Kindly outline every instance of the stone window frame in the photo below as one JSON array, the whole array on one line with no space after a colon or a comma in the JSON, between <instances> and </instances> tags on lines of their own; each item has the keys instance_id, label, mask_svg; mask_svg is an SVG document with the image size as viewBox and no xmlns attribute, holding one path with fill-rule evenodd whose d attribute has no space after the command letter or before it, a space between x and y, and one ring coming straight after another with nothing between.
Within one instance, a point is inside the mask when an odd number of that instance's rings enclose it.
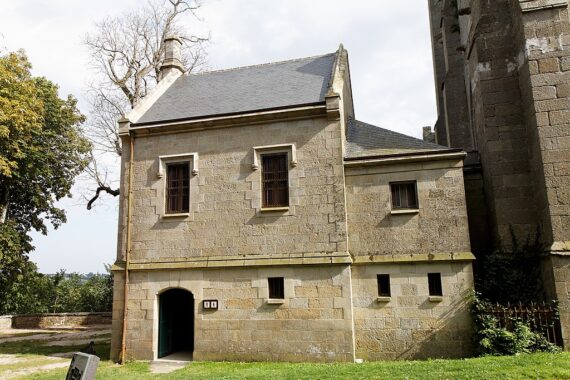
<instances>
[{"instance_id":1,"label":"stone window frame","mask_svg":"<svg viewBox=\"0 0 570 380\"><path fill-rule=\"evenodd\" d=\"M269 297L267 302L270 304L280 304L284 302L285 296L285 277L268 277L267 280ZM278 294L272 294L272 290L275 293L280 293Z\"/></svg>"},{"instance_id":2,"label":"stone window frame","mask_svg":"<svg viewBox=\"0 0 570 380\"><path fill-rule=\"evenodd\" d=\"M403 214L414 214L419 213L420 205L419 195L418 188L417 180L413 179L414 180L394 181L390 181L389 184L390 213L394 215ZM394 208L393 198L392 191L392 187L395 185L404 185L406 184L413 184L414 186L416 202L416 207L410 208Z\"/></svg>"},{"instance_id":3,"label":"stone window frame","mask_svg":"<svg viewBox=\"0 0 570 380\"><path fill-rule=\"evenodd\" d=\"M377 280L377 288L378 292L377 301L380 302L389 302L391 299L391 278L390 274L386 273L380 273L382 274L377 274L376 278ZM382 289L382 283L381 279L387 279L387 289Z\"/></svg>"},{"instance_id":4,"label":"stone window frame","mask_svg":"<svg viewBox=\"0 0 570 380\"><path fill-rule=\"evenodd\" d=\"M443 300L443 285L442 274L439 272L431 272L427 274L428 284L429 301L435 302L439 302Z\"/></svg>"},{"instance_id":5,"label":"stone window frame","mask_svg":"<svg viewBox=\"0 0 570 380\"><path fill-rule=\"evenodd\" d=\"M199 173L198 165L199 159L199 155L195 152L167 155L162 155L158 157L158 165L157 178L163 182L159 188L161 193L157 194L158 198L158 202L157 206L160 211L161 218L171 218L188 217L192 215L193 209L194 199L197 199L198 193L198 184L195 178ZM188 163L190 172L189 185L189 211L181 213L167 213L167 207L166 196L167 186L166 175L167 171L166 168L168 164L173 164L176 163Z\"/></svg>"},{"instance_id":6,"label":"stone window frame","mask_svg":"<svg viewBox=\"0 0 570 380\"><path fill-rule=\"evenodd\" d=\"M252 200L252 207L259 213L279 213L285 215L294 215L294 206L298 205L298 200L295 194L294 190L297 186L298 179L295 175L295 169L298 165L296 143L286 143L284 144L278 144L252 147L253 153L252 171L259 173L251 179L252 189L252 196L246 199ZM260 166L262 155L269 154L278 154L280 153L286 153L289 164L288 175L288 191L289 205L282 207L263 207L262 202L262 174Z\"/></svg>"},{"instance_id":7,"label":"stone window frame","mask_svg":"<svg viewBox=\"0 0 570 380\"><path fill-rule=\"evenodd\" d=\"M267 305L283 305L285 302L285 297L287 292L285 289L285 277L281 276L272 276L267 278L267 295L268 297L266 301ZM280 280L281 292L283 294L279 295L271 294L272 282L271 280Z\"/></svg>"}]
</instances>

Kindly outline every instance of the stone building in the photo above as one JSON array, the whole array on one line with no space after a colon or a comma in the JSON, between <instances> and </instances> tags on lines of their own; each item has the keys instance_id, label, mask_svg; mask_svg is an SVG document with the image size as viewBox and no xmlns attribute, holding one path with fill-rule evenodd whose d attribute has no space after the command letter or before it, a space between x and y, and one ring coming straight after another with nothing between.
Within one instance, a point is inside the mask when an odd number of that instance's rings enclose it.
<instances>
[{"instance_id":1,"label":"stone building","mask_svg":"<svg viewBox=\"0 0 570 380\"><path fill-rule=\"evenodd\" d=\"M429 0L438 118L435 128L436 142L441 145L464 149L467 153L464 174L472 249L476 256L498 244L509 245L512 231L520 242L539 232L547 251L543 264L543 280L545 297L558 299L560 305L562 334L566 350L570 345L570 23L567 0Z\"/></svg>"},{"instance_id":2,"label":"stone building","mask_svg":"<svg viewBox=\"0 0 570 380\"><path fill-rule=\"evenodd\" d=\"M456 357L470 354L471 324L465 298L473 286L463 171L465 152L410 137L357 121L354 111L347 52L341 47L332 54L254 66L186 75L178 58L178 39L167 39L167 54L158 87L119 123L123 145L118 254L114 269L114 290L112 358L151 360L169 356L213 360L352 361L356 358L370 359Z\"/></svg>"}]
</instances>

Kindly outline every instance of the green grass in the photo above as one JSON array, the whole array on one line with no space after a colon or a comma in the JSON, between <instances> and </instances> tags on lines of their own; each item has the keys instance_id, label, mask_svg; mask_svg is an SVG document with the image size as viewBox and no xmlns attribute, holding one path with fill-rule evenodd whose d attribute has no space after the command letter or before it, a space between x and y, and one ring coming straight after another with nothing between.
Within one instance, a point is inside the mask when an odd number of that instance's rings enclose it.
<instances>
[{"instance_id":1,"label":"green grass","mask_svg":"<svg viewBox=\"0 0 570 380\"><path fill-rule=\"evenodd\" d=\"M326 364L303 363L299 364L285 363L241 363L219 362L195 362L175 372L160 375L150 373L149 364L145 362L134 362L119 366L109 361L109 343L103 342L95 345L95 350L102 359L97 372L97 379L102 380L111 379L115 380L188 379L258 379L269 380L292 379L463 379L570 379L570 353L520 355L508 357L490 357L456 360L402 361L384 362L368 362L361 364L344 363ZM26 361L0 366L0 379L3 371L46 364L46 356L59 352L77 351L85 346L45 346L46 341L3 342L0 346L0 354L13 354ZM66 367L19 378L26 379L59 380L65 377Z\"/></svg>"},{"instance_id":2,"label":"green grass","mask_svg":"<svg viewBox=\"0 0 570 380\"><path fill-rule=\"evenodd\" d=\"M304 363L300 364L282 363L240 363L218 362L194 362L184 368L168 374L150 374L149 364L145 362L134 362L121 366L112 363L107 360L100 363L97 373L97 380L111 379L115 380L186 379L265 379L276 380L287 379L439 379L570 379L570 353L558 353L556 354L537 354L506 357L490 357L456 360L403 361L387 362L368 362L361 364L344 363L328 364ZM65 377L66 369L59 369L25 377L21 379L59 380ZM101 352L102 347L98 346L96 351Z\"/></svg>"}]
</instances>

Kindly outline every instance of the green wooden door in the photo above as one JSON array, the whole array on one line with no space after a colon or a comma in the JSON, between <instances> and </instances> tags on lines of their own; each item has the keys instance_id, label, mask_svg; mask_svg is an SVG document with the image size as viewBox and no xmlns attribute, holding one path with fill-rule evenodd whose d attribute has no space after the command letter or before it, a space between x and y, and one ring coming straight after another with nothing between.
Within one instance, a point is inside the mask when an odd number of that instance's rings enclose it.
<instances>
[{"instance_id":1,"label":"green wooden door","mask_svg":"<svg viewBox=\"0 0 570 380\"><path fill-rule=\"evenodd\" d=\"M158 358L166 356L172 353L172 332L173 326L171 306L170 298L168 292L166 292L160 296L159 301L159 333L158 354Z\"/></svg>"}]
</instances>

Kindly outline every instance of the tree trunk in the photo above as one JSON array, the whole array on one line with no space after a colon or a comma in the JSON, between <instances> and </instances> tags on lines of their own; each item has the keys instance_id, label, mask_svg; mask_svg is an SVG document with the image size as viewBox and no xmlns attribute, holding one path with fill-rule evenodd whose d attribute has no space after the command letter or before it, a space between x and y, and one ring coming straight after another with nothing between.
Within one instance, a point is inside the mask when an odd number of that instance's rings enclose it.
<instances>
[{"instance_id":1,"label":"tree trunk","mask_svg":"<svg viewBox=\"0 0 570 380\"><path fill-rule=\"evenodd\" d=\"M0 191L0 224L4 224L7 218L7 213L9 204L8 199L9 191L6 189Z\"/></svg>"}]
</instances>

